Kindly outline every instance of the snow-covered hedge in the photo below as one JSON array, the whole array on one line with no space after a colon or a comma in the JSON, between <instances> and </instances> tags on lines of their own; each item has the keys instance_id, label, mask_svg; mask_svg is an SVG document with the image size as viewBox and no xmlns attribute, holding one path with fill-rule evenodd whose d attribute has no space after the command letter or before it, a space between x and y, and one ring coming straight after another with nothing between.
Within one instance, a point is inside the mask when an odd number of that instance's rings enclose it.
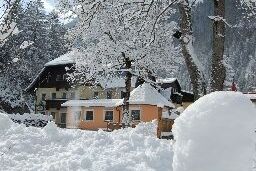
<instances>
[{"instance_id":1,"label":"snow-covered hedge","mask_svg":"<svg viewBox=\"0 0 256 171\"><path fill-rule=\"evenodd\" d=\"M255 135L256 121L256 110L249 98L241 93L235 92L215 92L201 98L185 110L175 121L173 130L174 138L176 141L174 145L174 154L173 167L174 171L247 171L252 170L253 158L253 154L255 154L255 143L253 139Z\"/></svg>"},{"instance_id":2,"label":"snow-covered hedge","mask_svg":"<svg viewBox=\"0 0 256 171\"><path fill-rule=\"evenodd\" d=\"M52 121L52 117L47 115L38 114L34 114L26 113L24 114L8 114L8 115L11 119L12 120L16 123L22 123L26 125L27 126L43 127L46 126L49 121Z\"/></svg>"}]
</instances>

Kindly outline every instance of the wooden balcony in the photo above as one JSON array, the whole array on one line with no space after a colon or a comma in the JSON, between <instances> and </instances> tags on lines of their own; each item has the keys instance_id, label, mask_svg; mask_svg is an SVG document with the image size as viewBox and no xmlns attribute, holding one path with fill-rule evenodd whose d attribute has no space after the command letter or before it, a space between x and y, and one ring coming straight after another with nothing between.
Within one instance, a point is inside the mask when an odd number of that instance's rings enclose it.
<instances>
[{"instance_id":1,"label":"wooden balcony","mask_svg":"<svg viewBox=\"0 0 256 171\"><path fill-rule=\"evenodd\" d=\"M65 103L65 102L69 100L65 99L52 99L50 100L46 100L46 110L49 110L51 108L56 108L58 111L61 107L61 104Z\"/></svg>"}]
</instances>

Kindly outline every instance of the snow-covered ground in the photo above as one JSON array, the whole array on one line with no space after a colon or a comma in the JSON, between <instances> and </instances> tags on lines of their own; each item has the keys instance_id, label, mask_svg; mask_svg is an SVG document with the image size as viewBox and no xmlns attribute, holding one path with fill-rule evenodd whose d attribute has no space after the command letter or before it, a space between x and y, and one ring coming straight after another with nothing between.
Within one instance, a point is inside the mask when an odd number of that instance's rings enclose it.
<instances>
[{"instance_id":1,"label":"snow-covered ground","mask_svg":"<svg viewBox=\"0 0 256 171\"><path fill-rule=\"evenodd\" d=\"M112 171L139 170L148 171L152 170L167 171L172 171L172 142L167 140L160 140L156 138L156 123L143 123L134 129L130 128L119 130L113 132L73 130L57 128L52 122L44 128L27 127L14 123L4 114L0 114L0 170L73 170Z\"/></svg>"},{"instance_id":2,"label":"snow-covered ground","mask_svg":"<svg viewBox=\"0 0 256 171\"><path fill-rule=\"evenodd\" d=\"M255 139L256 117L256 110L249 98L241 93L233 92L215 92L201 98L192 105L187 108L175 121L173 132L175 141L156 139L156 122L140 123L136 128L130 128L118 130L112 132L96 131L90 131L66 129L57 128L55 124L51 122L44 128L27 127L12 122L7 115L0 113L0 170L77 170L100 171L137 171L213 171L252 171L255 157Z\"/></svg>"}]
</instances>

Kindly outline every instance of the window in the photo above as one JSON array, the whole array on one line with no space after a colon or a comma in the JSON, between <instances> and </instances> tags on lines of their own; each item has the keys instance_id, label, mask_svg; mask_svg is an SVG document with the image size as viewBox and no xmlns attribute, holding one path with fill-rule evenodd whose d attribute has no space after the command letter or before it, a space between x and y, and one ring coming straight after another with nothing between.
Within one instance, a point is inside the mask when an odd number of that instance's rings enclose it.
<instances>
[{"instance_id":1,"label":"window","mask_svg":"<svg viewBox=\"0 0 256 171\"><path fill-rule=\"evenodd\" d=\"M42 94L42 101L45 101L46 99L46 94Z\"/></svg>"},{"instance_id":2,"label":"window","mask_svg":"<svg viewBox=\"0 0 256 171\"><path fill-rule=\"evenodd\" d=\"M57 75L56 77L56 81L63 81L63 76L61 75Z\"/></svg>"},{"instance_id":3,"label":"window","mask_svg":"<svg viewBox=\"0 0 256 171\"><path fill-rule=\"evenodd\" d=\"M76 121L80 121L81 113L81 111L75 111L74 114L74 120Z\"/></svg>"},{"instance_id":4,"label":"window","mask_svg":"<svg viewBox=\"0 0 256 171\"><path fill-rule=\"evenodd\" d=\"M140 110L131 110L131 113L133 120L140 120Z\"/></svg>"},{"instance_id":5,"label":"window","mask_svg":"<svg viewBox=\"0 0 256 171\"><path fill-rule=\"evenodd\" d=\"M61 123L66 123L66 113L61 113Z\"/></svg>"},{"instance_id":6,"label":"window","mask_svg":"<svg viewBox=\"0 0 256 171\"><path fill-rule=\"evenodd\" d=\"M98 99L99 93L100 92L94 92L93 98Z\"/></svg>"},{"instance_id":7,"label":"window","mask_svg":"<svg viewBox=\"0 0 256 171\"><path fill-rule=\"evenodd\" d=\"M70 97L71 99L75 99L75 92L71 92Z\"/></svg>"},{"instance_id":8,"label":"window","mask_svg":"<svg viewBox=\"0 0 256 171\"><path fill-rule=\"evenodd\" d=\"M67 94L65 93L62 94L62 99L66 99L67 98Z\"/></svg>"},{"instance_id":9,"label":"window","mask_svg":"<svg viewBox=\"0 0 256 171\"><path fill-rule=\"evenodd\" d=\"M125 92L121 91L121 99L125 98L126 94Z\"/></svg>"},{"instance_id":10,"label":"window","mask_svg":"<svg viewBox=\"0 0 256 171\"><path fill-rule=\"evenodd\" d=\"M107 91L107 99L112 99L112 91Z\"/></svg>"},{"instance_id":11,"label":"window","mask_svg":"<svg viewBox=\"0 0 256 171\"><path fill-rule=\"evenodd\" d=\"M113 111L105 111L105 119L103 120L113 121Z\"/></svg>"},{"instance_id":12,"label":"window","mask_svg":"<svg viewBox=\"0 0 256 171\"><path fill-rule=\"evenodd\" d=\"M52 99L56 99L56 93L52 93Z\"/></svg>"},{"instance_id":13,"label":"window","mask_svg":"<svg viewBox=\"0 0 256 171\"><path fill-rule=\"evenodd\" d=\"M93 111L86 111L84 116L84 120L88 121L92 121L93 119Z\"/></svg>"},{"instance_id":14,"label":"window","mask_svg":"<svg viewBox=\"0 0 256 171\"><path fill-rule=\"evenodd\" d=\"M55 112L51 112L51 115L54 120L56 116L55 113Z\"/></svg>"}]
</instances>

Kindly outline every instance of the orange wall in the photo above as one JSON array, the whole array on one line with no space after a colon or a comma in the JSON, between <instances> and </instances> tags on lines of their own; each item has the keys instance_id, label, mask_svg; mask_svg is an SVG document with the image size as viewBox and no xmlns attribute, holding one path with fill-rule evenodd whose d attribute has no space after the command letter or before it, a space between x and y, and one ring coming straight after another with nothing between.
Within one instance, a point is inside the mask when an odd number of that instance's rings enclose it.
<instances>
[{"instance_id":1,"label":"orange wall","mask_svg":"<svg viewBox=\"0 0 256 171\"><path fill-rule=\"evenodd\" d=\"M88 107L90 108L85 107L79 108L74 108L68 107L67 112L67 128L78 128L92 130L97 130L100 128L107 128L107 122L104 121L104 111L107 110L113 110L113 122L117 123L121 121L122 117L122 112L121 107L115 108L94 107ZM146 122L153 121L151 120L157 119L158 115L158 110L157 106L147 105L131 105L129 110L135 109L139 109L141 112L141 121ZM84 116L86 110L93 110L94 112L94 116L92 121L87 121L83 120L83 114ZM72 111L81 111L81 116L79 120L78 121L74 121L73 113L75 113Z\"/></svg>"}]
</instances>

